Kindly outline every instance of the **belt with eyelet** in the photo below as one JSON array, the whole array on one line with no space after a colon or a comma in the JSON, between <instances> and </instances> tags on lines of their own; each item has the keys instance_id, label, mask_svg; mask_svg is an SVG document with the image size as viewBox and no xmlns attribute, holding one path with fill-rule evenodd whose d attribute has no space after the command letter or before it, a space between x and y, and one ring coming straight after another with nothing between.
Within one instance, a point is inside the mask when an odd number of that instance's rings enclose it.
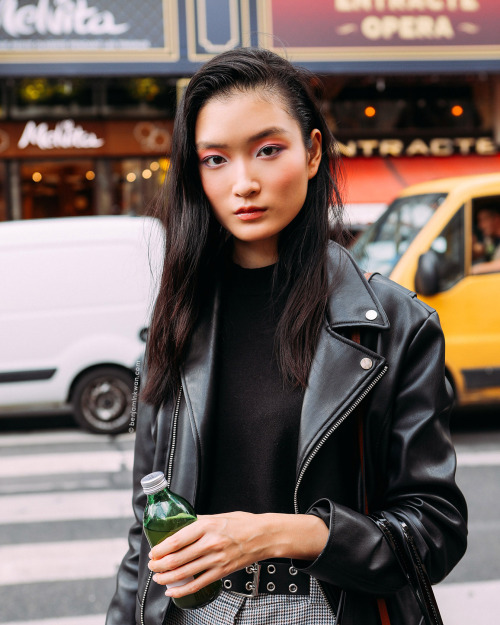
<instances>
[{"instance_id":1,"label":"belt with eyelet","mask_svg":"<svg viewBox=\"0 0 500 625\"><path fill-rule=\"evenodd\" d=\"M310 586L310 576L299 571L288 563L258 562L222 578L223 590L244 596L253 597L262 594L308 595Z\"/></svg>"}]
</instances>

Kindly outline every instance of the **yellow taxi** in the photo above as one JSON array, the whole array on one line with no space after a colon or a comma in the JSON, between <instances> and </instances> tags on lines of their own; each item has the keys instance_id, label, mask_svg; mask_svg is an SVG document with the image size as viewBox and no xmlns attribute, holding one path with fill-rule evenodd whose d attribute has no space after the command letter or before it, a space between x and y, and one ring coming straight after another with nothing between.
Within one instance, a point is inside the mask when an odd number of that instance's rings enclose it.
<instances>
[{"instance_id":1,"label":"yellow taxi","mask_svg":"<svg viewBox=\"0 0 500 625\"><path fill-rule=\"evenodd\" d=\"M500 173L429 181L406 188L377 221L358 238L351 251L363 270L382 273L418 294L420 298L438 311L446 340L446 360L447 374L454 389L458 405L500 402ZM485 221L493 215L497 225L496 231Z\"/></svg>"}]
</instances>

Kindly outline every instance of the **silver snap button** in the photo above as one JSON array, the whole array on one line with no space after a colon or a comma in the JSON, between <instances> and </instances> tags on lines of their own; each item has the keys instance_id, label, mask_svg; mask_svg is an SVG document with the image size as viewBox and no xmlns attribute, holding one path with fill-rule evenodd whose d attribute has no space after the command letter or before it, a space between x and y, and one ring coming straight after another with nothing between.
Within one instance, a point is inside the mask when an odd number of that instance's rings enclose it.
<instances>
[{"instance_id":1,"label":"silver snap button","mask_svg":"<svg viewBox=\"0 0 500 625\"><path fill-rule=\"evenodd\" d=\"M292 593L296 593L298 589L297 585L293 584L290 584L289 587L289 591Z\"/></svg>"},{"instance_id":2,"label":"silver snap button","mask_svg":"<svg viewBox=\"0 0 500 625\"><path fill-rule=\"evenodd\" d=\"M365 314L365 317L369 320L373 320L377 318L378 314L377 311L370 309L372 310L368 310Z\"/></svg>"},{"instance_id":3,"label":"silver snap button","mask_svg":"<svg viewBox=\"0 0 500 625\"><path fill-rule=\"evenodd\" d=\"M297 575L298 571L295 567L294 568L293 566L289 568L289 574L292 575Z\"/></svg>"},{"instance_id":4,"label":"silver snap button","mask_svg":"<svg viewBox=\"0 0 500 625\"><path fill-rule=\"evenodd\" d=\"M225 579L223 582L223 584L224 588L228 590L232 588L232 581L228 579Z\"/></svg>"},{"instance_id":5,"label":"silver snap button","mask_svg":"<svg viewBox=\"0 0 500 625\"><path fill-rule=\"evenodd\" d=\"M246 591L250 591L254 590L255 587L253 583L249 581L245 584Z\"/></svg>"},{"instance_id":6,"label":"silver snap button","mask_svg":"<svg viewBox=\"0 0 500 625\"><path fill-rule=\"evenodd\" d=\"M271 564L267 566L267 569L269 574L274 574L276 572L276 568L275 565Z\"/></svg>"},{"instance_id":7,"label":"silver snap button","mask_svg":"<svg viewBox=\"0 0 500 625\"><path fill-rule=\"evenodd\" d=\"M360 362L361 367L365 370L367 370L371 369L373 365L373 361L369 358L363 358Z\"/></svg>"},{"instance_id":8,"label":"silver snap button","mask_svg":"<svg viewBox=\"0 0 500 625\"><path fill-rule=\"evenodd\" d=\"M275 584L273 582L269 582L266 587L269 592L273 592L275 589Z\"/></svg>"}]
</instances>

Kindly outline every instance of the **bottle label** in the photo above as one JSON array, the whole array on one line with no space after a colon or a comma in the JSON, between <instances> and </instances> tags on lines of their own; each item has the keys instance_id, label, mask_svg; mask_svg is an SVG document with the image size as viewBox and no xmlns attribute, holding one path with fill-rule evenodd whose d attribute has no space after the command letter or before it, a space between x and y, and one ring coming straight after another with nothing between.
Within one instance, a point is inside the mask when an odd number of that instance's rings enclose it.
<instances>
[{"instance_id":1,"label":"bottle label","mask_svg":"<svg viewBox=\"0 0 500 625\"><path fill-rule=\"evenodd\" d=\"M194 580L194 579L193 575L189 577L184 579L167 585L166 588L168 589L176 587L182 586Z\"/></svg>"}]
</instances>

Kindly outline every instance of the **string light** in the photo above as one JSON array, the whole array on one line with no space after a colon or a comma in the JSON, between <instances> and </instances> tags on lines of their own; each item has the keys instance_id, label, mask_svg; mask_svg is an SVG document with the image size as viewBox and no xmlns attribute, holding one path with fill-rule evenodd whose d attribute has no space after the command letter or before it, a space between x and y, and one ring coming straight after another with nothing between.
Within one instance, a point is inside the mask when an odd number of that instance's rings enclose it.
<instances>
[{"instance_id":1,"label":"string light","mask_svg":"<svg viewBox=\"0 0 500 625\"><path fill-rule=\"evenodd\" d=\"M42 174L39 172L34 172L32 175L32 180L37 183L41 181L42 179Z\"/></svg>"},{"instance_id":2,"label":"string light","mask_svg":"<svg viewBox=\"0 0 500 625\"><path fill-rule=\"evenodd\" d=\"M376 109L372 106L367 106L364 111L365 116L371 118L373 118L376 114Z\"/></svg>"},{"instance_id":3,"label":"string light","mask_svg":"<svg viewBox=\"0 0 500 625\"><path fill-rule=\"evenodd\" d=\"M462 106L458 105L454 105L451 109L451 112L453 116L458 117L462 116L464 112L464 110Z\"/></svg>"},{"instance_id":4,"label":"string light","mask_svg":"<svg viewBox=\"0 0 500 625\"><path fill-rule=\"evenodd\" d=\"M95 179L95 172L91 170L90 170L86 172L85 176L87 180L91 181Z\"/></svg>"},{"instance_id":5,"label":"string light","mask_svg":"<svg viewBox=\"0 0 500 625\"><path fill-rule=\"evenodd\" d=\"M127 174L126 179L129 182L134 182L136 179L136 174L132 172L131 172Z\"/></svg>"},{"instance_id":6,"label":"string light","mask_svg":"<svg viewBox=\"0 0 500 625\"><path fill-rule=\"evenodd\" d=\"M149 169L144 169L142 172L142 177L145 179L150 179L152 175L152 171Z\"/></svg>"}]
</instances>

